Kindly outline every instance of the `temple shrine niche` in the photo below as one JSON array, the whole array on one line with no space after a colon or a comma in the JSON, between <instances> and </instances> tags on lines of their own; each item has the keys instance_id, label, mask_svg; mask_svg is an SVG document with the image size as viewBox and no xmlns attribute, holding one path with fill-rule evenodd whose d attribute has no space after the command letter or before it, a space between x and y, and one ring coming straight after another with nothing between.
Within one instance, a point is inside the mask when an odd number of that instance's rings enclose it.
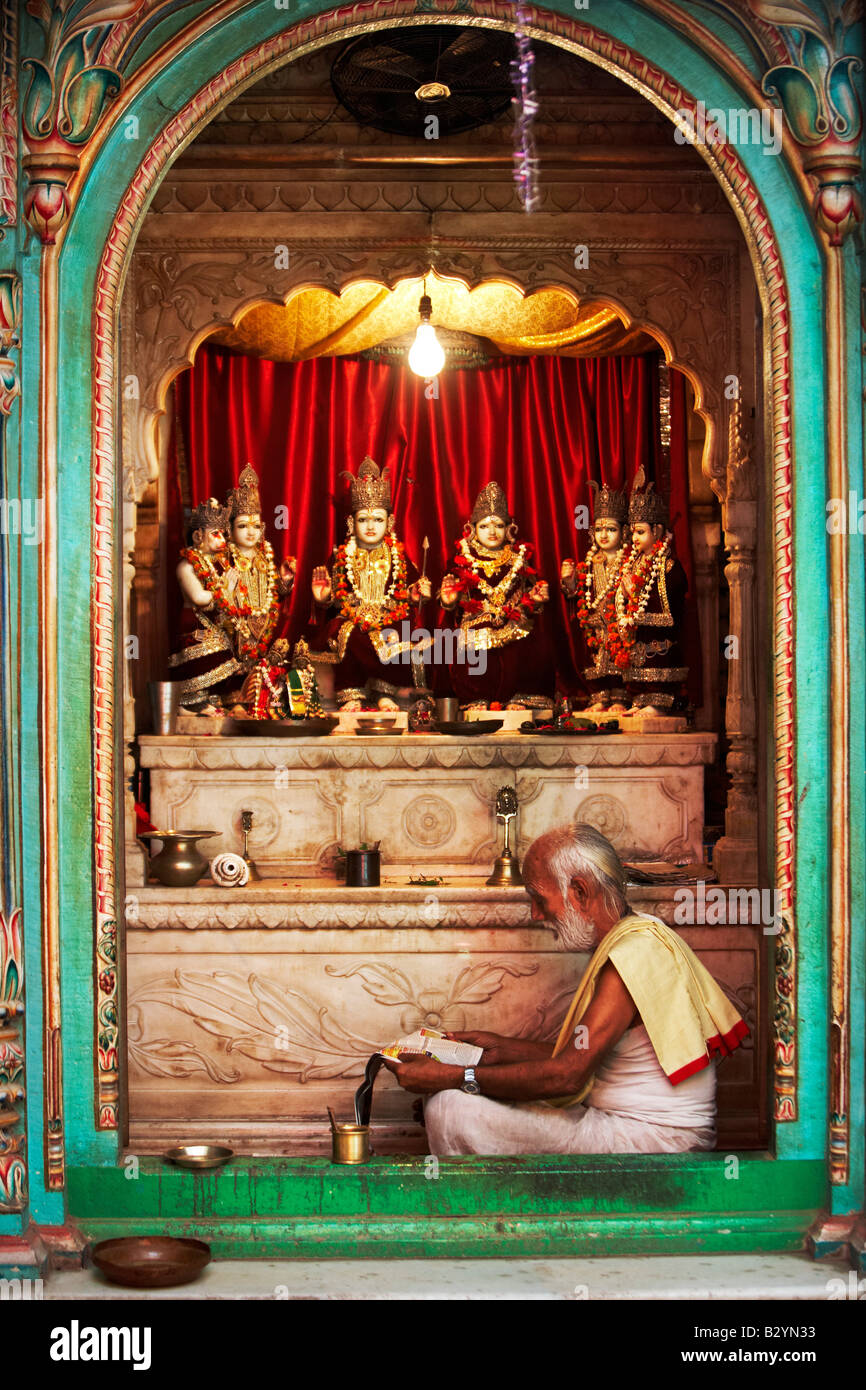
<instances>
[{"instance_id":1,"label":"temple shrine niche","mask_svg":"<svg viewBox=\"0 0 866 1390\"><path fill-rule=\"evenodd\" d=\"M723 885L758 888L758 826L766 798L756 643L765 640L768 575L757 549L766 504L755 459L762 449L761 323L749 250L711 170L644 99L595 65L539 42L535 75L546 96L536 122L541 207L527 220L512 179L511 121L503 114L443 141L441 162L427 160L423 142L355 120L329 85L339 43L271 73L227 105L180 155L158 188L135 245L121 307L122 375L139 389L123 406L126 634L139 644L124 687L126 886L136 905L126 924L129 1145L146 1153L214 1130L243 1152L324 1152L327 1102L348 1105L372 1046L419 1025L556 1034L572 991L576 963L531 922L524 890L485 884L501 846L494 805L503 785L517 794L516 854L552 825L586 820L611 840L625 861L711 865ZM680 928L747 1020L753 1037L720 1074L719 1145L759 1148L767 1134L766 939L759 921ZM256 871L238 885L157 883L139 835L150 829L214 831L202 853L243 856ZM401 1090L382 1083L379 1150L424 1151L424 1134ZM382 885L356 890L340 879L346 849L376 843L381 847ZM426 379L407 360L426 297L445 365ZM180 688L173 734L152 732L148 683L170 679ZM629 902L675 923L676 887L634 880ZM292 720L314 720L325 729L285 738ZM369 715L392 723L365 733Z\"/></svg>"}]
</instances>

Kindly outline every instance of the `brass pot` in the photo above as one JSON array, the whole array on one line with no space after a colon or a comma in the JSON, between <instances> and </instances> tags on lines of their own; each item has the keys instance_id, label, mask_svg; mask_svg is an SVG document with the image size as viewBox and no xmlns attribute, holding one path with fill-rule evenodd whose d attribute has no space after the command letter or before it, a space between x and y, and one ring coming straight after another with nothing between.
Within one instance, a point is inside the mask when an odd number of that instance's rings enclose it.
<instances>
[{"instance_id":1,"label":"brass pot","mask_svg":"<svg viewBox=\"0 0 866 1390\"><path fill-rule=\"evenodd\" d=\"M346 1123L340 1123L332 1132L332 1161L336 1164L362 1164L370 1158L370 1126Z\"/></svg>"},{"instance_id":2,"label":"brass pot","mask_svg":"<svg viewBox=\"0 0 866 1390\"><path fill-rule=\"evenodd\" d=\"M150 857L149 869L164 886L183 887L195 885L207 870L208 862L198 851L196 844L198 840L217 836L221 833L216 831L160 832L152 831L139 834L140 839L160 839L163 843L162 851Z\"/></svg>"}]
</instances>

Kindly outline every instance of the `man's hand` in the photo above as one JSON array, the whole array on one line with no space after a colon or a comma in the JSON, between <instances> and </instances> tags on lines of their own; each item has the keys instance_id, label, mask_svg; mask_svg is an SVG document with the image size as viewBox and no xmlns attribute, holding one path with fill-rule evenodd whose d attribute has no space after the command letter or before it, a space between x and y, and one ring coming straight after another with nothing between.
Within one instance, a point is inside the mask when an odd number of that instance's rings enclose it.
<instances>
[{"instance_id":1,"label":"man's hand","mask_svg":"<svg viewBox=\"0 0 866 1390\"><path fill-rule=\"evenodd\" d=\"M404 1089L421 1094L433 1094L445 1089L458 1089L463 1085L464 1068L441 1063L430 1058L411 1053L401 1053L401 1061L389 1058L384 1058L384 1064L393 1074Z\"/></svg>"},{"instance_id":2,"label":"man's hand","mask_svg":"<svg viewBox=\"0 0 866 1390\"><path fill-rule=\"evenodd\" d=\"M469 1044L483 1049L483 1057L478 1065L483 1066L512 1063L551 1056L553 1044L541 1044L528 1039L515 1039L489 1032L477 1031L475 1032L449 1032L445 1034L448 1039Z\"/></svg>"}]
</instances>

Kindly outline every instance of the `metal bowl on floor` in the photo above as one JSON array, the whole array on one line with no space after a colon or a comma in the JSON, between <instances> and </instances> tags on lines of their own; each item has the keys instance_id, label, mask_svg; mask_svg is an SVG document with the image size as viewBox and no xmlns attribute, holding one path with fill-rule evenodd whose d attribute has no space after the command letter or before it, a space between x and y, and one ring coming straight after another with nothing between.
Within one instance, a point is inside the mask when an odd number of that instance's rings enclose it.
<instances>
[{"instance_id":1,"label":"metal bowl on floor","mask_svg":"<svg viewBox=\"0 0 866 1390\"><path fill-rule=\"evenodd\" d=\"M169 1287L188 1283L195 1279L211 1260L210 1246L198 1240L165 1236L138 1236L112 1239L100 1242L91 1248L92 1262L110 1282L129 1287L152 1288Z\"/></svg>"},{"instance_id":2,"label":"metal bowl on floor","mask_svg":"<svg viewBox=\"0 0 866 1390\"><path fill-rule=\"evenodd\" d=\"M234 1157L234 1151L228 1146L202 1143L178 1146L171 1149L163 1155L165 1160L177 1166L194 1171L212 1170L221 1167Z\"/></svg>"}]
</instances>

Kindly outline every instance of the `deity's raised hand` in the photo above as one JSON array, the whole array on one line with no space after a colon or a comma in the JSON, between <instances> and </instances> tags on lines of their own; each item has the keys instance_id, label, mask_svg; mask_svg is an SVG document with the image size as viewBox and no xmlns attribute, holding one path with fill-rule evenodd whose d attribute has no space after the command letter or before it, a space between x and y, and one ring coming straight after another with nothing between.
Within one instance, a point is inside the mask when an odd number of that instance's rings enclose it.
<instances>
[{"instance_id":1,"label":"deity's raised hand","mask_svg":"<svg viewBox=\"0 0 866 1390\"><path fill-rule=\"evenodd\" d=\"M574 560L566 559L561 563L560 576L562 589L567 594L571 594L574 590L575 586L576 566Z\"/></svg>"},{"instance_id":2,"label":"deity's raised hand","mask_svg":"<svg viewBox=\"0 0 866 1390\"><path fill-rule=\"evenodd\" d=\"M314 568L312 579L312 590L314 598L318 603L326 603L330 599L332 590L328 569L324 566Z\"/></svg>"},{"instance_id":3,"label":"deity's raised hand","mask_svg":"<svg viewBox=\"0 0 866 1390\"><path fill-rule=\"evenodd\" d=\"M452 574L446 574L443 578L440 590L440 598L443 605L447 607L453 605L457 599L459 592L458 580Z\"/></svg>"},{"instance_id":4,"label":"deity's raised hand","mask_svg":"<svg viewBox=\"0 0 866 1390\"><path fill-rule=\"evenodd\" d=\"M537 603L546 602L549 598L549 587L547 581L538 581L530 591L530 598Z\"/></svg>"},{"instance_id":5,"label":"deity's raised hand","mask_svg":"<svg viewBox=\"0 0 866 1390\"><path fill-rule=\"evenodd\" d=\"M432 593L432 587L430 579L425 576L421 576L412 587L417 590L420 597L425 600L430 598Z\"/></svg>"}]
</instances>

